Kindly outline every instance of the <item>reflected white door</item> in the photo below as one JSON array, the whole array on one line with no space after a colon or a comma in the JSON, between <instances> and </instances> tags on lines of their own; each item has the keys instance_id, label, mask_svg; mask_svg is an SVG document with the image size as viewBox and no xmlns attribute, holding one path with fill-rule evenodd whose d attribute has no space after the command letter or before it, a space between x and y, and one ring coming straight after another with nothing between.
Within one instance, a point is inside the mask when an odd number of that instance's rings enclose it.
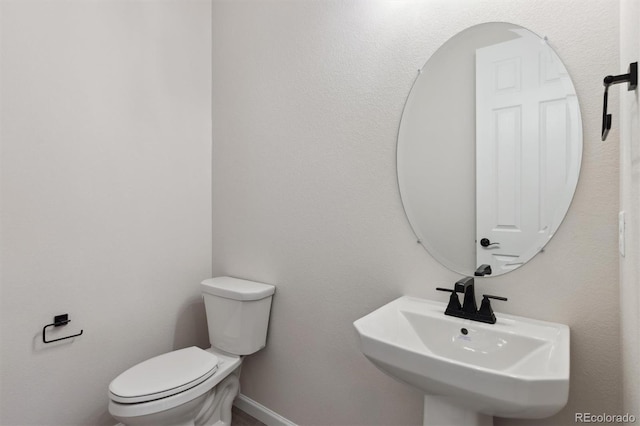
<instances>
[{"instance_id":1,"label":"reflected white door","mask_svg":"<svg viewBox=\"0 0 640 426\"><path fill-rule=\"evenodd\" d=\"M550 236L554 214L549 206L556 206L558 197L566 184L569 138L566 93L563 76L558 73L557 60L545 44L518 38L513 40L478 49L476 55L476 239L477 266L488 263L495 272L514 269L543 247ZM485 238L492 244L484 247L480 244Z\"/></svg>"}]
</instances>

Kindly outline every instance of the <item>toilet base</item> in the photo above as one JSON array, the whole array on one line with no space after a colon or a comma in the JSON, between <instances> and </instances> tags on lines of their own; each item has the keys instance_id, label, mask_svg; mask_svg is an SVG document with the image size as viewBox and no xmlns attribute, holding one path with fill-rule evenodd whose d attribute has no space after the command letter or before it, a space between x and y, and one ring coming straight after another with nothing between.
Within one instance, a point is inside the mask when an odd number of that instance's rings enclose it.
<instances>
[{"instance_id":1,"label":"toilet base","mask_svg":"<svg viewBox=\"0 0 640 426\"><path fill-rule=\"evenodd\" d=\"M199 397L172 409L150 414L124 418L114 417L118 420L125 422L126 426L157 426L161 424L179 426L194 426L194 417L206 399L207 394L204 394Z\"/></svg>"},{"instance_id":2,"label":"toilet base","mask_svg":"<svg viewBox=\"0 0 640 426\"><path fill-rule=\"evenodd\" d=\"M239 378L237 374L237 369L215 387L207 396L206 400L202 409L196 417L194 424L196 426L230 426L231 424L233 402L239 392Z\"/></svg>"}]
</instances>

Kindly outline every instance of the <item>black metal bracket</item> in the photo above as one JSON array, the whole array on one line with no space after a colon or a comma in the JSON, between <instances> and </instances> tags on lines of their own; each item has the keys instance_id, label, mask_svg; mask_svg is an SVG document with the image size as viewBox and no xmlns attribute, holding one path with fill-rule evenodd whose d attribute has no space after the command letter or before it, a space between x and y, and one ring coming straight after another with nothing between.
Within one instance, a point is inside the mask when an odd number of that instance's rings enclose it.
<instances>
[{"instance_id":1,"label":"black metal bracket","mask_svg":"<svg viewBox=\"0 0 640 426\"><path fill-rule=\"evenodd\" d=\"M45 344L67 339L73 338L79 336L83 334L83 329L77 334L51 340L46 340L46 332L47 328L52 327L58 327L66 325L71 321L68 318L68 314L61 314L63 315L58 315L54 317L54 322L43 327L42 335L43 341Z\"/></svg>"},{"instance_id":2,"label":"black metal bracket","mask_svg":"<svg viewBox=\"0 0 640 426\"><path fill-rule=\"evenodd\" d=\"M604 78L603 83L605 88L604 92L603 109L602 135L601 140L605 141L611 127L612 119L612 115L607 113L608 95L608 88L612 85L627 82L628 84L628 92L637 89L638 79L638 62L634 62L629 65L629 73L615 76L609 75Z\"/></svg>"}]
</instances>

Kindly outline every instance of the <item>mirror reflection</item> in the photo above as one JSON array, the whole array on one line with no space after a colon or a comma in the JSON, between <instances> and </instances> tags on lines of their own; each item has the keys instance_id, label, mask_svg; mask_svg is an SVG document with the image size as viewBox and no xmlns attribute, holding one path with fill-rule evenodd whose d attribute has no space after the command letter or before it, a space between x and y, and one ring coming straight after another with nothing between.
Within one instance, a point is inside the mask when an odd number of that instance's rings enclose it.
<instances>
[{"instance_id":1,"label":"mirror reflection","mask_svg":"<svg viewBox=\"0 0 640 426\"><path fill-rule=\"evenodd\" d=\"M505 23L489 23L472 27L456 35L437 50L420 71L407 100L400 125L397 153L399 187L407 216L419 240L430 253L446 267L462 274L471 275L482 265L491 265L492 275L503 274L519 267L536 255L553 236L566 214L578 181L582 150L582 125L576 93L566 68L546 40L519 26Z\"/></svg>"}]
</instances>

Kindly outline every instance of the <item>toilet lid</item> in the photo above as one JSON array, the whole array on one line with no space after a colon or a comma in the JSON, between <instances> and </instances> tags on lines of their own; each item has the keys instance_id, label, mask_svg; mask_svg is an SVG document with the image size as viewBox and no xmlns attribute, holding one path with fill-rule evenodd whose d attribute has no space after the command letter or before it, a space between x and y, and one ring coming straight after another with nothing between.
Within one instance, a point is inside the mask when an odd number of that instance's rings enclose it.
<instances>
[{"instance_id":1,"label":"toilet lid","mask_svg":"<svg viewBox=\"0 0 640 426\"><path fill-rule=\"evenodd\" d=\"M201 383L214 374L217 369L218 359L215 355L196 347L189 347L157 356L134 366L124 372L111 382L109 389L112 401L130 403L143 402L170 396L187 390Z\"/></svg>"}]
</instances>

